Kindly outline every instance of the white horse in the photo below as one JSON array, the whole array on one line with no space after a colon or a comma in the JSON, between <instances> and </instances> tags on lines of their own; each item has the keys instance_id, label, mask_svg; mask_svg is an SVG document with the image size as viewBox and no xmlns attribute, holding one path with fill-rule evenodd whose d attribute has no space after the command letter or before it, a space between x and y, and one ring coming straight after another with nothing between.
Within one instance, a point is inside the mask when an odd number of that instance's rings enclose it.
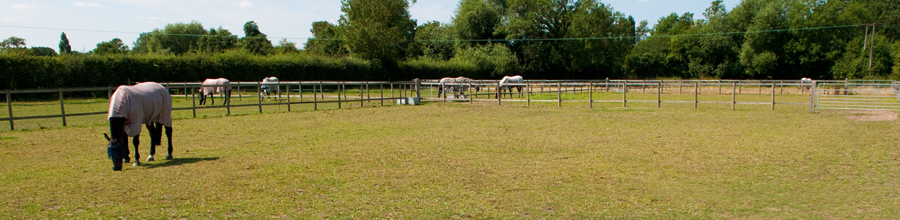
<instances>
[{"instance_id":1,"label":"white horse","mask_svg":"<svg viewBox=\"0 0 900 220\"><path fill-rule=\"evenodd\" d=\"M511 94L512 90L514 86L517 90L519 97L521 97L521 93L524 86L520 85L509 85L512 84L520 84L524 83L524 79L521 75L518 75L514 76L505 76L500 80L498 88L497 95L495 95L495 99L498 95L502 97L503 91L508 89Z\"/></svg>"},{"instance_id":2,"label":"white horse","mask_svg":"<svg viewBox=\"0 0 900 220\"><path fill-rule=\"evenodd\" d=\"M122 164L130 161L128 146L128 137L132 137L135 151L135 161L133 166L140 166L138 149L139 143L139 136L142 124L146 125L151 139L150 155L146 161L154 161L155 146L160 145L163 126L168 140L168 153L166 159L172 159L173 148L172 143L172 99L167 89L158 83L146 82L131 86L120 86L111 97L108 118L110 122L110 130L112 137L103 134L109 142L107 146L108 157L113 161L113 170L122 170Z\"/></svg>"},{"instance_id":3,"label":"white horse","mask_svg":"<svg viewBox=\"0 0 900 220\"><path fill-rule=\"evenodd\" d=\"M232 89L230 83L230 81L224 78L219 78L217 79L207 79L200 84L207 87L201 87L199 90L201 95L199 105L204 105L206 100L206 96L209 96L212 100L212 104L214 104L214 100L212 98L215 93L220 93L220 96L224 96L224 100L223 105L230 103L230 98Z\"/></svg>"},{"instance_id":4,"label":"white horse","mask_svg":"<svg viewBox=\"0 0 900 220\"><path fill-rule=\"evenodd\" d=\"M811 87L812 83L812 82L811 78L807 78L803 77L805 78L801 78L801 82L800 80L801 86L798 87L799 90L807 90Z\"/></svg>"},{"instance_id":5,"label":"white horse","mask_svg":"<svg viewBox=\"0 0 900 220\"><path fill-rule=\"evenodd\" d=\"M279 101L280 99L280 86L277 85L278 81L279 83L279 79L273 76L262 79L261 91L259 95L260 100L262 100L264 96L266 96L270 95L270 93L275 92L278 96ZM275 85L267 85L269 84L277 84ZM267 99L272 100L268 98L268 96Z\"/></svg>"}]
</instances>

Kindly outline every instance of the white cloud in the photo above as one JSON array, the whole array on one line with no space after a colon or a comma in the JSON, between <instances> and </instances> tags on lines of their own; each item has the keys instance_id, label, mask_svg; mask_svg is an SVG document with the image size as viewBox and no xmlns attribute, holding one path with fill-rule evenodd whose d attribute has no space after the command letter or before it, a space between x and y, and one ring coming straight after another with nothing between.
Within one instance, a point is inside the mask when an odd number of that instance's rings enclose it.
<instances>
[{"instance_id":1,"label":"white cloud","mask_svg":"<svg viewBox=\"0 0 900 220\"><path fill-rule=\"evenodd\" d=\"M239 4L240 7L243 8L248 8L253 7L253 4L251 2L244 0L246 1L241 1Z\"/></svg>"},{"instance_id":2,"label":"white cloud","mask_svg":"<svg viewBox=\"0 0 900 220\"><path fill-rule=\"evenodd\" d=\"M103 6L97 3L89 3L79 2L75 2L74 1L73 6L84 7L98 8L103 7Z\"/></svg>"},{"instance_id":3,"label":"white cloud","mask_svg":"<svg viewBox=\"0 0 900 220\"><path fill-rule=\"evenodd\" d=\"M34 10L38 9L38 7L34 5L23 4L19 3L21 4L14 4L10 6L10 8L18 10Z\"/></svg>"}]
</instances>

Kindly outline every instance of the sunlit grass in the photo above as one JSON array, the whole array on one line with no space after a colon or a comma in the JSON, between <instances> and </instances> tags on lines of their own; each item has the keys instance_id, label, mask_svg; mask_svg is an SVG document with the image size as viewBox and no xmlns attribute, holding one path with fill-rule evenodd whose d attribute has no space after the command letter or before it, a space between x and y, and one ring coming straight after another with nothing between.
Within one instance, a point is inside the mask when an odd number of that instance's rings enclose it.
<instances>
[{"instance_id":1,"label":"sunlit grass","mask_svg":"<svg viewBox=\"0 0 900 220\"><path fill-rule=\"evenodd\" d=\"M418 219L482 218L573 219L624 218L682 219L687 218L838 218L891 219L900 214L897 204L900 167L898 122L857 122L846 119L844 112L807 113L803 108L751 109L695 109L691 107L616 107L614 103L593 108L581 107L519 106L455 103L432 103L421 106L370 107L338 110L259 114L229 117L185 118L175 121L175 160L160 160L114 173L105 155L104 125L56 129L0 132L0 188L1 200L0 219L164 218L385 218ZM141 155L147 157L149 138L144 132Z\"/></svg>"}]
</instances>

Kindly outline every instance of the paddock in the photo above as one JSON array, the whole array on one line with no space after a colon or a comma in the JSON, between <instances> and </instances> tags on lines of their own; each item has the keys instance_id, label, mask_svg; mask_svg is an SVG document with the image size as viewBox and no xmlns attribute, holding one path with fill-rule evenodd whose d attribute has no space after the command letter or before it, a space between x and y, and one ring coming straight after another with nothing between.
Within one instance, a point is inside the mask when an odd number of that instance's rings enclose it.
<instances>
[{"instance_id":1,"label":"paddock","mask_svg":"<svg viewBox=\"0 0 900 220\"><path fill-rule=\"evenodd\" d=\"M896 174L900 173L898 121L855 120L861 113L838 111L818 111L814 115L800 109L710 109L603 106L587 107L523 106L428 102L421 106L372 107L193 118L188 110L182 110L182 118L176 119L175 160L157 160L116 173L109 171L101 133L109 128L99 125L0 132L0 167L1 218L140 218L404 218L527 218L576 219L619 218L887 218L898 215L896 198L900 195ZM205 137L210 133L222 134L214 140Z\"/></svg>"}]
</instances>

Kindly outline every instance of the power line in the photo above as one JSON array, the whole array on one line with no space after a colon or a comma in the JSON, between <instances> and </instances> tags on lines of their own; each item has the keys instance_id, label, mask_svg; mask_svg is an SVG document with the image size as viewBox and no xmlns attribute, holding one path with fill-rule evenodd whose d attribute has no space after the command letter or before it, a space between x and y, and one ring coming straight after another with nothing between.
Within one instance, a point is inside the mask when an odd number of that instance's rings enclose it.
<instances>
[{"instance_id":1,"label":"power line","mask_svg":"<svg viewBox=\"0 0 900 220\"><path fill-rule=\"evenodd\" d=\"M616 37L600 37L578 38L551 38L541 39L537 38L511 39L460 39L438 40L415 40L422 42L506 42L529 41L573 41L596 40L630 40L635 38L635 36L620 36ZM709 33L687 34L648 36L646 38L692 37L697 36L732 35L741 34L771 33L782 32L832 29L847 28L864 26L867 24L858 24L856 25L826 26L822 27L797 28L783 29L752 31L731 32ZM227 36L213 35L179 34L171 34L148 32L134 32L118 31L96 30L82 29L60 28L35 27L7 25L0 25L2 27L51 30L73 31L112 33L139 34L149 34L158 35L177 36L200 37L204 36L211 37L231 37L236 35ZM305 38L310 41L343 41L346 39L327 39ZM294 37L275 37L267 36L267 38L284 39L305 39Z\"/></svg>"}]
</instances>

